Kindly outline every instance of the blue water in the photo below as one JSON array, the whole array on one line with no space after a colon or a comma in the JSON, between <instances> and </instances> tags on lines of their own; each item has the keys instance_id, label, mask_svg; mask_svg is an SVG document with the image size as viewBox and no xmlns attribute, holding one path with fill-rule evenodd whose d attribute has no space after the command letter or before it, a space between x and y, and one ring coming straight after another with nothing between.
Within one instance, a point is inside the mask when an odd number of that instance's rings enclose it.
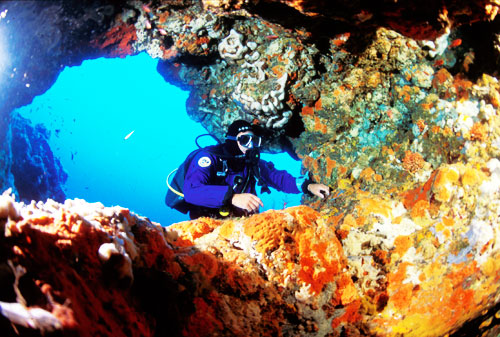
<instances>
[{"instance_id":1,"label":"blue water","mask_svg":"<svg viewBox=\"0 0 500 337\"><path fill-rule=\"evenodd\" d=\"M43 124L50 132L49 144L68 175L64 191L69 199L79 198L91 202L100 202L107 206L119 205L165 226L177 222L187 220L188 216L171 209L164 205L164 197L167 189L165 181L168 173L179 165L191 151L197 148L194 142L196 136L208 132L199 124L194 122L186 115L185 104L188 93L166 82L156 71L157 61L144 54L120 59L101 59L84 61L81 66L64 68L53 86L44 94L35 98L31 104L15 110L34 124ZM290 195L273 190L272 194L261 196L265 207L261 211L282 208L300 204L300 195ZM279 155L263 154L261 158L273 162L278 169L285 169L296 177L300 175L300 163L284 153ZM200 141L203 145L213 144L203 137Z\"/></svg>"}]
</instances>

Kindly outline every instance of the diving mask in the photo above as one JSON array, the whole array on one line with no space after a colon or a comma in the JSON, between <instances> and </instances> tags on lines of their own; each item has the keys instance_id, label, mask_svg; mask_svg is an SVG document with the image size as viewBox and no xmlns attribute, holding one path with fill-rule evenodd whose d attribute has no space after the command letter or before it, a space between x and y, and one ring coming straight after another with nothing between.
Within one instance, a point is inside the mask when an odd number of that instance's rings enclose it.
<instances>
[{"instance_id":1,"label":"diving mask","mask_svg":"<svg viewBox=\"0 0 500 337\"><path fill-rule=\"evenodd\" d=\"M237 137L238 138L231 136L227 136L227 139L234 140L235 140L242 146L246 148L258 148L261 146L262 142L262 137L252 134L244 134Z\"/></svg>"}]
</instances>

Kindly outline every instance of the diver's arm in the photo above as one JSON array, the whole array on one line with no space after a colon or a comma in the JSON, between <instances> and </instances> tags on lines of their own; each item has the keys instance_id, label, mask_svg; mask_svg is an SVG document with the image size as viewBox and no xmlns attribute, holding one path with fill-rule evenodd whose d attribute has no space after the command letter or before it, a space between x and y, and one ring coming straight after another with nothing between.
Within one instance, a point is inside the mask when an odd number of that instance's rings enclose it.
<instances>
[{"instance_id":1,"label":"diver's arm","mask_svg":"<svg viewBox=\"0 0 500 337\"><path fill-rule=\"evenodd\" d=\"M316 183L308 176L302 183L301 188L304 194L307 194L311 196L315 195L316 196L322 199L327 197L330 193L330 188L326 185L320 183Z\"/></svg>"},{"instance_id":2,"label":"diver's arm","mask_svg":"<svg viewBox=\"0 0 500 337\"><path fill-rule=\"evenodd\" d=\"M292 193L296 194L301 193L300 186L297 186L297 182L296 178L284 170L278 170L275 168L273 163L262 160L260 160L259 165L261 177L268 185L278 190L282 191L286 193Z\"/></svg>"},{"instance_id":3,"label":"diver's arm","mask_svg":"<svg viewBox=\"0 0 500 337\"><path fill-rule=\"evenodd\" d=\"M307 179L303 182L293 176L284 170L277 170L272 163L261 160L261 175L269 185L281 191L288 193L293 193L297 194L302 192L314 195L320 198L324 198L329 195L330 191L329 187L323 184L315 183L311 180Z\"/></svg>"}]
</instances>

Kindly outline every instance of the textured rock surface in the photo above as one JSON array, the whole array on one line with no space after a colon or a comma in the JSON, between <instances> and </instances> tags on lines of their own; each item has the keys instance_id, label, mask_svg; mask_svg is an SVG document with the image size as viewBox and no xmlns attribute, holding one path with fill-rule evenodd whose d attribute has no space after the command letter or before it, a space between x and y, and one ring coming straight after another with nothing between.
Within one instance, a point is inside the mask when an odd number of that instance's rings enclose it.
<instances>
[{"instance_id":1,"label":"textured rock surface","mask_svg":"<svg viewBox=\"0 0 500 337\"><path fill-rule=\"evenodd\" d=\"M486 225L476 225L470 241L478 240L480 251L469 250L470 258L458 262L467 243L451 241L453 233L441 235L452 245L447 252L428 231L418 230L405 215L400 215L397 226L405 228L407 235L379 233L377 241L360 230L355 217L350 216L353 227L345 235L347 223L340 229L334 226L337 219L327 218L305 205L281 211L270 211L252 217L222 221L207 218L176 224L166 229L119 207L107 208L98 203L89 204L81 200L68 200L61 204L51 201L28 205L14 202L5 192L0 198L1 238L0 281L2 285L0 308L4 317L0 321L4 335L56 332L81 336L150 336L154 335L187 336L309 336L370 335L441 336L459 329L465 321L481 315L486 322L476 320L456 335L480 332L493 337L498 331L498 306L488 310L498 299L499 273L497 239L477 236L479 230L486 230ZM389 203L364 196L365 210L370 216L391 219L397 217ZM462 230L450 217L441 220L442 233Z\"/></svg>"},{"instance_id":2,"label":"textured rock surface","mask_svg":"<svg viewBox=\"0 0 500 337\"><path fill-rule=\"evenodd\" d=\"M66 197L62 187L67 179L67 175L63 169L58 158L54 157L51 149L48 143L48 131L40 125L33 127L28 120L18 115L11 120L10 141L12 157L11 171L14 177L14 185L20 196L22 196L22 200L28 203L32 200L41 200L45 201L50 198L60 202L64 201Z\"/></svg>"},{"instance_id":3,"label":"textured rock surface","mask_svg":"<svg viewBox=\"0 0 500 337\"><path fill-rule=\"evenodd\" d=\"M186 106L191 117L220 138L233 119L244 118L260 126L269 139L268 150L286 150L298 155L315 180L332 186L334 196L324 201L304 199L309 206L261 214L251 218L222 221L206 220L177 224L167 231L122 209L108 209L78 201L14 207L8 196L3 197L2 281L5 291L1 308L25 317L26 331L60 329L86 334L80 326L92 326L94 334L161 335L168 331L178 335L336 335L441 336L447 334L497 336L499 311L500 131L499 36L498 1L376 1L372 2L179 0L160 2L9 2L0 4L0 28L6 32L7 51L19 50L18 56L8 59L6 90L0 91L2 118L8 124L10 111L48 88L63 66L100 56L118 57L143 52L162 60L158 69L166 79L191 92ZM11 187L12 163L6 125L2 125L2 187ZM48 259L55 252L61 253L61 260ZM29 321L32 314L44 318Z\"/></svg>"}]
</instances>

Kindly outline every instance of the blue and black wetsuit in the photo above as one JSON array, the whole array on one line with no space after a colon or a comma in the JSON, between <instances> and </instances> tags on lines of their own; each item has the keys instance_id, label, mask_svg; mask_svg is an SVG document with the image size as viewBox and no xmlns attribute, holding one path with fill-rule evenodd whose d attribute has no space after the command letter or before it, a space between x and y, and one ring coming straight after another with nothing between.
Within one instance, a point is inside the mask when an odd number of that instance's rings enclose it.
<instances>
[{"instance_id":1,"label":"blue and black wetsuit","mask_svg":"<svg viewBox=\"0 0 500 337\"><path fill-rule=\"evenodd\" d=\"M219 210L224 207L229 208L232 215L240 216L246 212L231 205L232 196L237 193L250 193L256 195L256 185L257 181L256 174L251 172L251 165L245 162L243 157L230 158L224 155L224 143L211 149L201 150L192 160L186 172L183 191L186 202L193 205L190 215L191 219L197 218L201 216L220 217ZM302 179L297 179L284 170L277 170L271 162L259 160L257 166L260 177L260 184L264 184L286 193L301 193ZM228 164L225 168L223 161Z\"/></svg>"}]
</instances>

